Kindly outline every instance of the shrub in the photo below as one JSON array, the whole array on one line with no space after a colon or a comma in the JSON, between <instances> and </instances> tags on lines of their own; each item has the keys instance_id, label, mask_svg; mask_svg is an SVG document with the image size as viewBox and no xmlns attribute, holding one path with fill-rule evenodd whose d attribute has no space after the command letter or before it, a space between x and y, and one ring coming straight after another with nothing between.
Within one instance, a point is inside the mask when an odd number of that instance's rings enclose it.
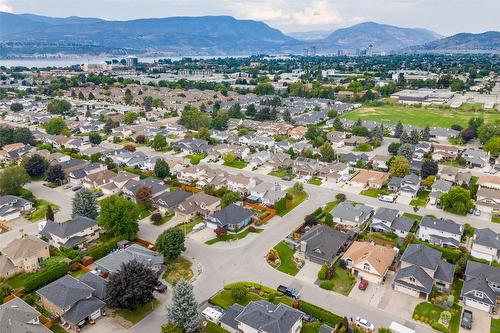
<instances>
[{"instance_id":1,"label":"shrub","mask_svg":"<svg viewBox=\"0 0 500 333\"><path fill-rule=\"evenodd\" d=\"M328 269L327 265L323 265L318 273L318 279L322 280L326 280L326 276L327 276Z\"/></svg>"},{"instance_id":2,"label":"shrub","mask_svg":"<svg viewBox=\"0 0 500 333\"><path fill-rule=\"evenodd\" d=\"M226 229L222 227L219 227L214 230L214 231L217 236L218 237L222 237L226 235L228 234L226 233L228 233Z\"/></svg>"},{"instance_id":3,"label":"shrub","mask_svg":"<svg viewBox=\"0 0 500 333\"><path fill-rule=\"evenodd\" d=\"M105 256L111 252L117 245L117 243L121 240L126 239L126 237L122 236L117 236L87 251L87 255L93 258L94 261L99 259Z\"/></svg>"},{"instance_id":4,"label":"shrub","mask_svg":"<svg viewBox=\"0 0 500 333\"><path fill-rule=\"evenodd\" d=\"M247 289L243 286L235 286L231 291L231 296L235 301L240 302L246 297L248 293Z\"/></svg>"},{"instance_id":5,"label":"shrub","mask_svg":"<svg viewBox=\"0 0 500 333\"><path fill-rule=\"evenodd\" d=\"M41 271L33 274L29 276L26 280L24 285L24 289L28 292L33 291L65 275L69 271L69 267L68 263L64 262L60 262L60 263L52 265Z\"/></svg>"},{"instance_id":6,"label":"shrub","mask_svg":"<svg viewBox=\"0 0 500 333\"><path fill-rule=\"evenodd\" d=\"M332 290L334 286L334 285L333 281L329 280L324 280L326 281L322 281L320 285L320 288L327 290Z\"/></svg>"},{"instance_id":7,"label":"shrub","mask_svg":"<svg viewBox=\"0 0 500 333\"><path fill-rule=\"evenodd\" d=\"M338 324L342 321L342 317L341 317L319 307L301 300L299 305L299 309L309 315L333 327Z\"/></svg>"},{"instance_id":8,"label":"shrub","mask_svg":"<svg viewBox=\"0 0 500 333\"><path fill-rule=\"evenodd\" d=\"M253 233L256 232L256 228L253 226L249 226L248 229L248 231Z\"/></svg>"},{"instance_id":9,"label":"shrub","mask_svg":"<svg viewBox=\"0 0 500 333\"><path fill-rule=\"evenodd\" d=\"M338 193L335 197L337 201L338 201L342 202L346 200L346 195L342 193Z\"/></svg>"},{"instance_id":10,"label":"shrub","mask_svg":"<svg viewBox=\"0 0 500 333\"><path fill-rule=\"evenodd\" d=\"M154 223L152 224L157 224L161 222L162 218L162 217L161 213L157 212L156 212L151 215L150 220Z\"/></svg>"},{"instance_id":11,"label":"shrub","mask_svg":"<svg viewBox=\"0 0 500 333\"><path fill-rule=\"evenodd\" d=\"M26 295L23 300L28 304L32 306L36 303L37 299L37 298L36 294L32 293L27 295Z\"/></svg>"},{"instance_id":12,"label":"shrub","mask_svg":"<svg viewBox=\"0 0 500 333\"><path fill-rule=\"evenodd\" d=\"M267 300L272 303L275 301L276 296L274 294L270 294L267 296Z\"/></svg>"}]
</instances>

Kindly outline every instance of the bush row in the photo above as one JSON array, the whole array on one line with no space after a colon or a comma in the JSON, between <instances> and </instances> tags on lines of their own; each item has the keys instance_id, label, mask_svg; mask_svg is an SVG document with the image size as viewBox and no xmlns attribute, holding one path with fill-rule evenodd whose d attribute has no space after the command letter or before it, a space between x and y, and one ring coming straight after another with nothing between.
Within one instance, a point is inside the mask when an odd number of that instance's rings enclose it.
<instances>
[{"instance_id":1,"label":"bush row","mask_svg":"<svg viewBox=\"0 0 500 333\"><path fill-rule=\"evenodd\" d=\"M69 264L65 262L59 262L61 263L54 264L39 272L34 273L27 278L24 285L24 289L28 292L36 290L43 286L44 286L53 281L65 275L69 270Z\"/></svg>"}]
</instances>

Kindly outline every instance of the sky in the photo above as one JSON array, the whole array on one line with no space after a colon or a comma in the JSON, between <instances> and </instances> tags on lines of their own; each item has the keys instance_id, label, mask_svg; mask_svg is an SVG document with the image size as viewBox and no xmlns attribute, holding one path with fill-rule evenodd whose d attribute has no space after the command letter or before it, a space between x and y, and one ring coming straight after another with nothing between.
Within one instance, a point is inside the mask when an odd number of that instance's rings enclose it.
<instances>
[{"instance_id":1,"label":"sky","mask_svg":"<svg viewBox=\"0 0 500 333\"><path fill-rule=\"evenodd\" d=\"M63 17L68 16L98 17L106 19L121 20L155 17L221 15L229 15L241 19L252 19L262 21L285 32L328 30L329 31L363 22L370 21L412 28L416 27L429 29L446 36L461 32L471 32L475 33L493 30L500 31L500 0L302 0L135 0L0 0L0 10L15 13L30 13L49 16Z\"/></svg>"}]
</instances>

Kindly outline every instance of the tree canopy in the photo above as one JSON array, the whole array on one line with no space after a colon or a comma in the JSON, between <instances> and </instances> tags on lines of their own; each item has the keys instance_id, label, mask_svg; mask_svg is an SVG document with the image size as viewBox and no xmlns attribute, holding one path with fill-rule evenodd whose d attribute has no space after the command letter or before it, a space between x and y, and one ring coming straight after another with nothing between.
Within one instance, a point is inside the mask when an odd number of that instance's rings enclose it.
<instances>
[{"instance_id":1,"label":"tree canopy","mask_svg":"<svg viewBox=\"0 0 500 333\"><path fill-rule=\"evenodd\" d=\"M170 260L174 260L178 258L182 252L186 249L184 245L185 237L184 233L179 229L175 228L171 228L166 230L159 235L156 241L156 245L157 251L163 255Z\"/></svg>"},{"instance_id":2,"label":"tree canopy","mask_svg":"<svg viewBox=\"0 0 500 333\"><path fill-rule=\"evenodd\" d=\"M133 239L139 230L138 222L139 216L139 210L136 204L118 195L112 195L100 201L101 205L101 208L98 220L98 224L104 228L108 232L116 236L121 235L126 235L129 239Z\"/></svg>"}]
</instances>

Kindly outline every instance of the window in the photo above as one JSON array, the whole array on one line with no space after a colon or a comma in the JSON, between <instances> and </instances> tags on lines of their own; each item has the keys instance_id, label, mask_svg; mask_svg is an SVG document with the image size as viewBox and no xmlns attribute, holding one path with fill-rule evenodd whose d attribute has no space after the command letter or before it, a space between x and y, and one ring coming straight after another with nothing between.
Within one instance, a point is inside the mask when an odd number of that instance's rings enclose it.
<instances>
[{"instance_id":1,"label":"window","mask_svg":"<svg viewBox=\"0 0 500 333\"><path fill-rule=\"evenodd\" d=\"M482 300L483 296L483 292L477 291L475 291L474 295L476 296L474 297L481 298Z\"/></svg>"},{"instance_id":2,"label":"window","mask_svg":"<svg viewBox=\"0 0 500 333\"><path fill-rule=\"evenodd\" d=\"M365 263L363 267L364 270L369 271L370 271L370 264L369 263Z\"/></svg>"},{"instance_id":3,"label":"window","mask_svg":"<svg viewBox=\"0 0 500 333\"><path fill-rule=\"evenodd\" d=\"M410 282L415 283L416 281L414 277L409 277Z\"/></svg>"}]
</instances>

